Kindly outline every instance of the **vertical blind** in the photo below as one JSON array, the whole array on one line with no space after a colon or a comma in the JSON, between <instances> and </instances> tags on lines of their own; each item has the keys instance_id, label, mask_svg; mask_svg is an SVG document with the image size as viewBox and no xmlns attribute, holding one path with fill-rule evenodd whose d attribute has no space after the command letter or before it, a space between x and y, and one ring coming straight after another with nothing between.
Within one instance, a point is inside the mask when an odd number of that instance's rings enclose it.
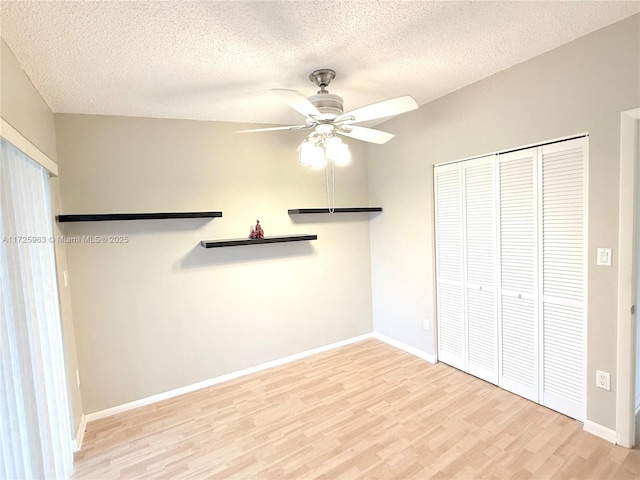
<instances>
[{"instance_id":1,"label":"vertical blind","mask_svg":"<svg viewBox=\"0 0 640 480\"><path fill-rule=\"evenodd\" d=\"M67 381L65 370L60 315L55 270L48 176L44 169L5 140L0 138L0 449L0 478L10 479L69 478L72 468L71 435Z\"/></svg>"}]
</instances>

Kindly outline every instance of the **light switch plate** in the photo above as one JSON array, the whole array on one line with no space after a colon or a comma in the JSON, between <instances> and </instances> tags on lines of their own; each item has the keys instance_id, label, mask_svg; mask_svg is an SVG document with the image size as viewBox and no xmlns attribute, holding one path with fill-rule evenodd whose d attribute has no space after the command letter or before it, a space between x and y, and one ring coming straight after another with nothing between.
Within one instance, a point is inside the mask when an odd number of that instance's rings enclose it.
<instances>
[{"instance_id":1,"label":"light switch plate","mask_svg":"<svg viewBox=\"0 0 640 480\"><path fill-rule=\"evenodd\" d=\"M597 265L604 266L612 266L612 248L597 248Z\"/></svg>"}]
</instances>

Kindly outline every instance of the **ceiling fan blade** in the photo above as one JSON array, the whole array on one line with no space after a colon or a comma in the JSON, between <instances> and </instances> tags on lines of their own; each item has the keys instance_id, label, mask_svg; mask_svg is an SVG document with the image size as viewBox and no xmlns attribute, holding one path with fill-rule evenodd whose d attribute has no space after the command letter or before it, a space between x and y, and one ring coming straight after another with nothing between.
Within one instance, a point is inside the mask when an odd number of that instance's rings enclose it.
<instances>
[{"instance_id":1,"label":"ceiling fan blade","mask_svg":"<svg viewBox=\"0 0 640 480\"><path fill-rule=\"evenodd\" d=\"M233 133L246 133L263 132L267 131L290 130L301 130L307 128L312 128L307 125L294 125L296 126L291 126L273 127L254 129L234 131Z\"/></svg>"},{"instance_id":2,"label":"ceiling fan blade","mask_svg":"<svg viewBox=\"0 0 640 480\"><path fill-rule=\"evenodd\" d=\"M352 125L346 125L336 130L339 134L367 142L378 144L383 144L394 138L395 135L390 133L370 128Z\"/></svg>"},{"instance_id":3,"label":"ceiling fan blade","mask_svg":"<svg viewBox=\"0 0 640 480\"><path fill-rule=\"evenodd\" d=\"M335 122L358 123L401 114L418 108L417 102L409 95L405 95L400 97L390 99L375 103L344 113L336 118Z\"/></svg>"},{"instance_id":4,"label":"ceiling fan blade","mask_svg":"<svg viewBox=\"0 0 640 480\"><path fill-rule=\"evenodd\" d=\"M301 93L295 90L285 89L271 89L277 95L292 108L307 117L314 116L317 118L322 118L321 112Z\"/></svg>"}]
</instances>

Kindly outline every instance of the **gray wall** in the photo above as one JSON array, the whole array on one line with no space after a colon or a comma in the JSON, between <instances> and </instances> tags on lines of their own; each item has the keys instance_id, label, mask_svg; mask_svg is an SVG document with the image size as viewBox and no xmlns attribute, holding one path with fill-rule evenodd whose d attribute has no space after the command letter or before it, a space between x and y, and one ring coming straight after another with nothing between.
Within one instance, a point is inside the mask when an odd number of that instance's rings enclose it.
<instances>
[{"instance_id":1,"label":"gray wall","mask_svg":"<svg viewBox=\"0 0 640 480\"><path fill-rule=\"evenodd\" d=\"M419 110L384 123L381 128L399 135L391 143L368 148L370 201L385 207L385 213L371 223L371 245L374 330L434 354L434 261L432 185L434 164L483 154L585 132L590 133L589 232L589 305L587 352L587 419L615 430L615 393L597 389L594 384L596 368L611 373L614 386L616 374L617 259L618 232L620 112L640 106L640 15L635 15L423 106ZM614 247L614 266L609 268L595 266L596 247ZM425 331L422 327L422 318L430 320L431 330Z\"/></svg>"},{"instance_id":2,"label":"gray wall","mask_svg":"<svg viewBox=\"0 0 640 480\"><path fill-rule=\"evenodd\" d=\"M21 67L4 40L0 40L0 70L2 77L2 81L0 85L0 111L3 118L8 122L26 138L55 162L57 157L54 118L52 112Z\"/></svg>"},{"instance_id":3,"label":"gray wall","mask_svg":"<svg viewBox=\"0 0 640 480\"><path fill-rule=\"evenodd\" d=\"M51 111L20 66L15 57L4 41L0 39L0 113L2 117L32 143L55 162L57 157L54 117ZM83 410L80 390L75 380L77 367L76 349L69 288L64 287L63 272L67 269L65 245L56 243L55 250L63 331L65 346L66 364L70 390L72 415L74 427L74 435L80 424ZM58 177L50 177L52 211L55 216L59 212L60 206ZM61 235L56 222L53 221L55 236Z\"/></svg>"},{"instance_id":4,"label":"gray wall","mask_svg":"<svg viewBox=\"0 0 640 480\"><path fill-rule=\"evenodd\" d=\"M212 122L78 115L56 115L57 138L63 207L66 213L159 212L165 211L222 210L224 218L209 220L168 220L63 224L67 236L117 235L129 238L127 244L67 244L84 402L87 412L94 412L372 331L368 214L288 216L288 208L326 207L325 173L298 165L297 148L305 133L277 132L241 135L230 133L249 125ZM336 204L344 206L368 205L368 182L364 146L356 141L352 145L354 164L336 172ZM210 249L198 246L201 239L247 238L257 218L268 236L301 233L318 233L318 241Z\"/></svg>"}]
</instances>

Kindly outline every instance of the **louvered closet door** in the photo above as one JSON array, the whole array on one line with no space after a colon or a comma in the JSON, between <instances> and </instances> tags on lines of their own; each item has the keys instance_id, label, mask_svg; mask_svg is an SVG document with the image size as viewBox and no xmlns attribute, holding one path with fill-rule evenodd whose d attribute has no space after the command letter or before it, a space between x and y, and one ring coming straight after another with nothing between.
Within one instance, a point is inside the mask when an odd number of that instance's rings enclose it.
<instances>
[{"instance_id":1,"label":"louvered closet door","mask_svg":"<svg viewBox=\"0 0 640 480\"><path fill-rule=\"evenodd\" d=\"M585 338L587 239L586 228L587 140L583 138L542 146L542 155L542 283L542 404L579 420L585 420Z\"/></svg>"},{"instance_id":2,"label":"louvered closet door","mask_svg":"<svg viewBox=\"0 0 640 480\"><path fill-rule=\"evenodd\" d=\"M464 339L465 335L462 281L463 265L462 248L463 244L462 231L462 188L460 163L435 167L434 172L436 251L438 359L443 362L460 369L465 370L465 348Z\"/></svg>"},{"instance_id":3,"label":"louvered closet door","mask_svg":"<svg viewBox=\"0 0 640 480\"><path fill-rule=\"evenodd\" d=\"M495 211L496 207L495 168L496 155L463 162L463 190L464 264L463 269L465 280L464 284L466 315L466 371L489 382L498 383L498 340L496 290L496 238Z\"/></svg>"},{"instance_id":4,"label":"louvered closet door","mask_svg":"<svg viewBox=\"0 0 640 480\"><path fill-rule=\"evenodd\" d=\"M500 288L499 296L500 316L500 387L536 402L539 400L539 336L537 278L538 253L537 248L537 194L538 148L533 148L499 155L499 202Z\"/></svg>"}]
</instances>

